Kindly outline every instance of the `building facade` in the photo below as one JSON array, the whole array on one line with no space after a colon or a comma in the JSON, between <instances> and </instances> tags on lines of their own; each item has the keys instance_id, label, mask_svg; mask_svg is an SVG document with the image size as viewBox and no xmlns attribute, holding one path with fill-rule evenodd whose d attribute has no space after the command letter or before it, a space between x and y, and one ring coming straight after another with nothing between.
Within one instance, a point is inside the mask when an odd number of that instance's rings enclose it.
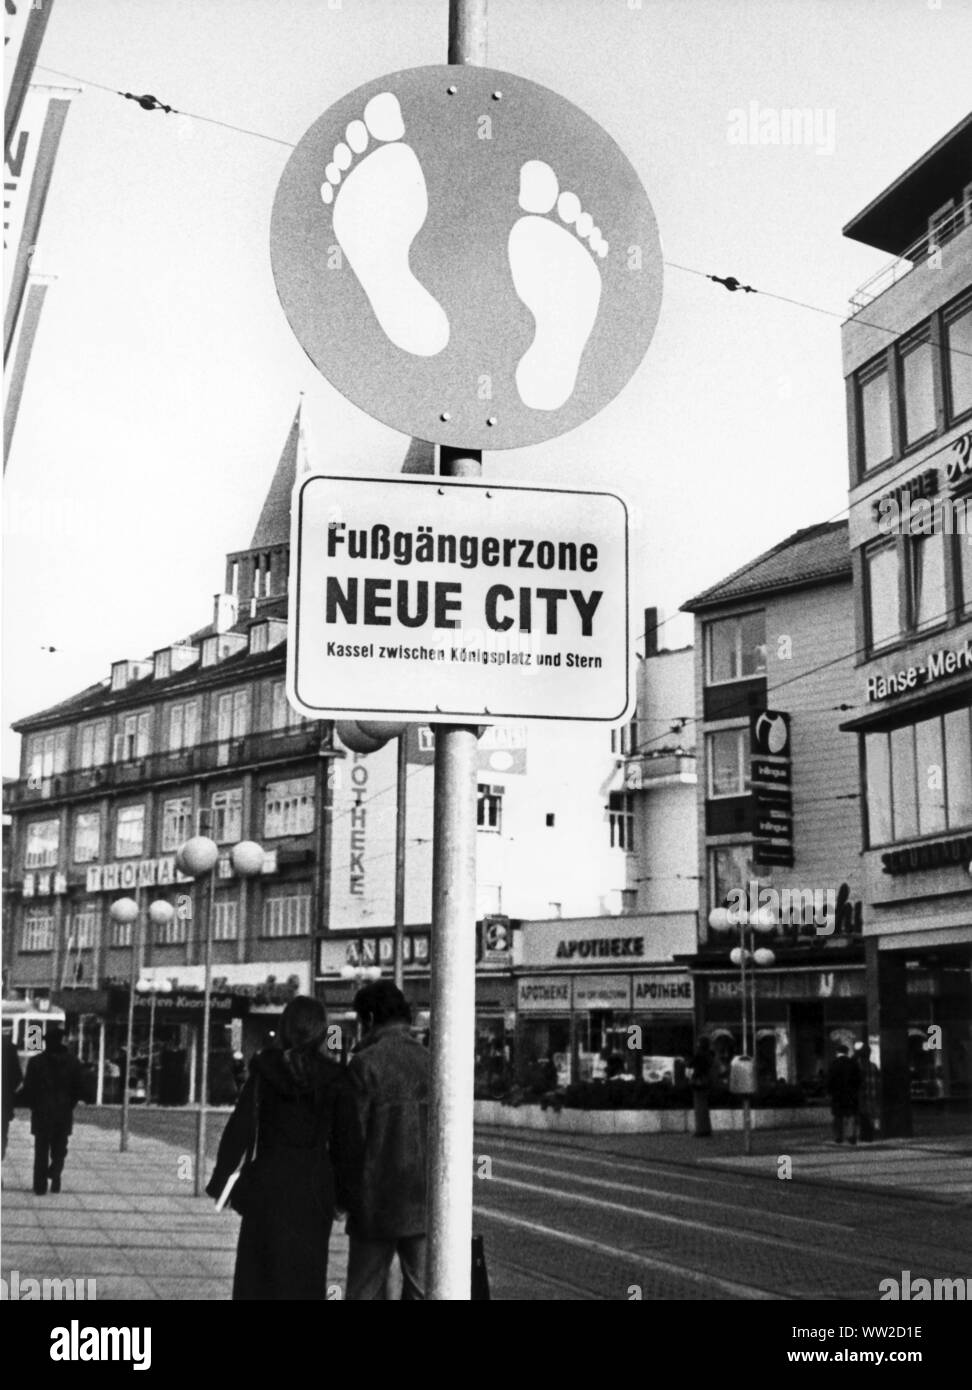
<instances>
[{"instance_id":1,"label":"building facade","mask_svg":"<svg viewBox=\"0 0 972 1390\"><path fill-rule=\"evenodd\" d=\"M972 703L972 116L958 125L847 224L844 234L896 258L857 294L843 331L843 368L847 390L850 481L850 533L855 599L855 700L861 712L844 727L857 737L860 770L869 1032L881 1055L885 1123L890 1133L910 1133L910 1105L918 1099L972 1095Z\"/></svg>"},{"instance_id":2,"label":"building facade","mask_svg":"<svg viewBox=\"0 0 972 1390\"><path fill-rule=\"evenodd\" d=\"M799 1085L809 1094L819 1094L835 1045L860 1039L867 1026L862 925L863 884L857 842L859 779L838 724L854 692L854 618L847 522L816 525L800 531L683 606L696 616L696 715L701 756L697 804L700 895L700 944L692 961L697 1029L712 1038L723 1077L733 1056L754 1045L760 1089L776 1081ZM773 963L751 968L745 988L741 970L729 961L746 914L764 908L771 929L755 934L747 945L773 952Z\"/></svg>"}]
</instances>

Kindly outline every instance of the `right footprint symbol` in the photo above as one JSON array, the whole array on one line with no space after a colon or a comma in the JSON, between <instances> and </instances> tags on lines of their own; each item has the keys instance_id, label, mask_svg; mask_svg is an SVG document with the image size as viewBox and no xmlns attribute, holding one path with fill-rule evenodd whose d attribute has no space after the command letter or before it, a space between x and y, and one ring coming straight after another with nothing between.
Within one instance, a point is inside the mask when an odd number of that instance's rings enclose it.
<instances>
[{"instance_id":1,"label":"right footprint symbol","mask_svg":"<svg viewBox=\"0 0 972 1390\"><path fill-rule=\"evenodd\" d=\"M326 205L334 204L333 223L335 237L367 296L379 324L392 344L415 356L435 356L449 341L449 321L440 304L412 274L408 252L428 213L427 187L421 165L412 147L401 142L405 129L399 102L393 93L383 92L368 100L361 120L352 120L326 169L320 195ZM355 155L364 154L372 138L379 144L352 168Z\"/></svg>"},{"instance_id":2,"label":"right footprint symbol","mask_svg":"<svg viewBox=\"0 0 972 1390\"><path fill-rule=\"evenodd\" d=\"M511 275L518 296L535 317L536 337L516 368L515 379L520 398L528 408L553 411L564 405L574 390L581 359L597 317L601 291L601 275L592 254L603 259L609 246L573 192L560 192L557 175L544 161L530 160L520 170L519 204L526 214L511 229L508 246ZM543 215L551 212L555 205L563 226ZM580 242L586 239L590 253Z\"/></svg>"}]
</instances>

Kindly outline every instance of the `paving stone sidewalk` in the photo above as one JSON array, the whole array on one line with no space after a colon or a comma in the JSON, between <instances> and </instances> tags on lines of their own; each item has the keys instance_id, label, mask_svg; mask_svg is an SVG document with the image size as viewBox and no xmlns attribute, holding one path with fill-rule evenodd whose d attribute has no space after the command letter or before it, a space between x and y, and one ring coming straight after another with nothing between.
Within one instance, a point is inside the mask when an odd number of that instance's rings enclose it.
<instances>
[{"instance_id":1,"label":"paving stone sidewalk","mask_svg":"<svg viewBox=\"0 0 972 1390\"><path fill-rule=\"evenodd\" d=\"M7 1156L3 1163L2 1222L0 1226L0 1258L6 1298L12 1273L18 1270L21 1283L27 1278L96 1279L98 1300L229 1300L240 1219L232 1212L217 1213L210 1198L192 1196L192 1181L180 1177L180 1159L185 1157L184 1147L132 1134L128 1153L120 1154L118 1131L77 1123L70 1142L61 1193L37 1197L32 1192L33 1147L28 1122L18 1118L12 1125ZM348 1238L335 1227L330 1243L329 1282L344 1291Z\"/></svg>"}]
</instances>

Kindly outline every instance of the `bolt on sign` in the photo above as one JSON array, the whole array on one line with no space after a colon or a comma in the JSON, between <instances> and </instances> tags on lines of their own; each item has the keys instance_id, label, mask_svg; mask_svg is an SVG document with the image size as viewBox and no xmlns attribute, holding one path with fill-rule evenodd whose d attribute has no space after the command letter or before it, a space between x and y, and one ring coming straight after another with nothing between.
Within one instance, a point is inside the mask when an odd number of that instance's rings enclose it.
<instances>
[{"instance_id":1,"label":"bolt on sign","mask_svg":"<svg viewBox=\"0 0 972 1390\"><path fill-rule=\"evenodd\" d=\"M633 701L629 637L627 508L614 493L545 489L436 478L367 479L310 475L299 480L294 491L290 597L293 640L288 647L288 697L307 718L391 716L435 722L528 718L623 722Z\"/></svg>"},{"instance_id":2,"label":"bolt on sign","mask_svg":"<svg viewBox=\"0 0 972 1390\"><path fill-rule=\"evenodd\" d=\"M371 415L405 434L444 445L490 450L527 446L558 436L593 416L614 398L636 370L653 336L661 301L662 255L654 214L638 175L615 141L589 116L558 94L512 74L473 66L431 66L394 73L367 83L334 104L308 129L288 161L277 190L271 222L271 258L278 295L294 333L315 365L340 392Z\"/></svg>"}]
</instances>

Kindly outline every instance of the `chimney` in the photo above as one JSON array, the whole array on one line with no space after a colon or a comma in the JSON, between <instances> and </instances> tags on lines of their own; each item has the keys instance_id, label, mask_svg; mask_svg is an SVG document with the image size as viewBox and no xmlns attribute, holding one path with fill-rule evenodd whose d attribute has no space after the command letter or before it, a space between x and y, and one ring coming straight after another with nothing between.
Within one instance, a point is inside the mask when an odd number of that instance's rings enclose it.
<instances>
[{"instance_id":1,"label":"chimney","mask_svg":"<svg viewBox=\"0 0 972 1390\"><path fill-rule=\"evenodd\" d=\"M221 634L231 629L237 619L237 605L236 596L229 594L217 594L214 598L214 606L213 625L216 633Z\"/></svg>"},{"instance_id":2,"label":"chimney","mask_svg":"<svg viewBox=\"0 0 972 1390\"><path fill-rule=\"evenodd\" d=\"M657 656L659 651L658 630L661 624L661 617L660 610L655 607L649 607L644 610L644 634L645 654L646 658Z\"/></svg>"}]
</instances>

